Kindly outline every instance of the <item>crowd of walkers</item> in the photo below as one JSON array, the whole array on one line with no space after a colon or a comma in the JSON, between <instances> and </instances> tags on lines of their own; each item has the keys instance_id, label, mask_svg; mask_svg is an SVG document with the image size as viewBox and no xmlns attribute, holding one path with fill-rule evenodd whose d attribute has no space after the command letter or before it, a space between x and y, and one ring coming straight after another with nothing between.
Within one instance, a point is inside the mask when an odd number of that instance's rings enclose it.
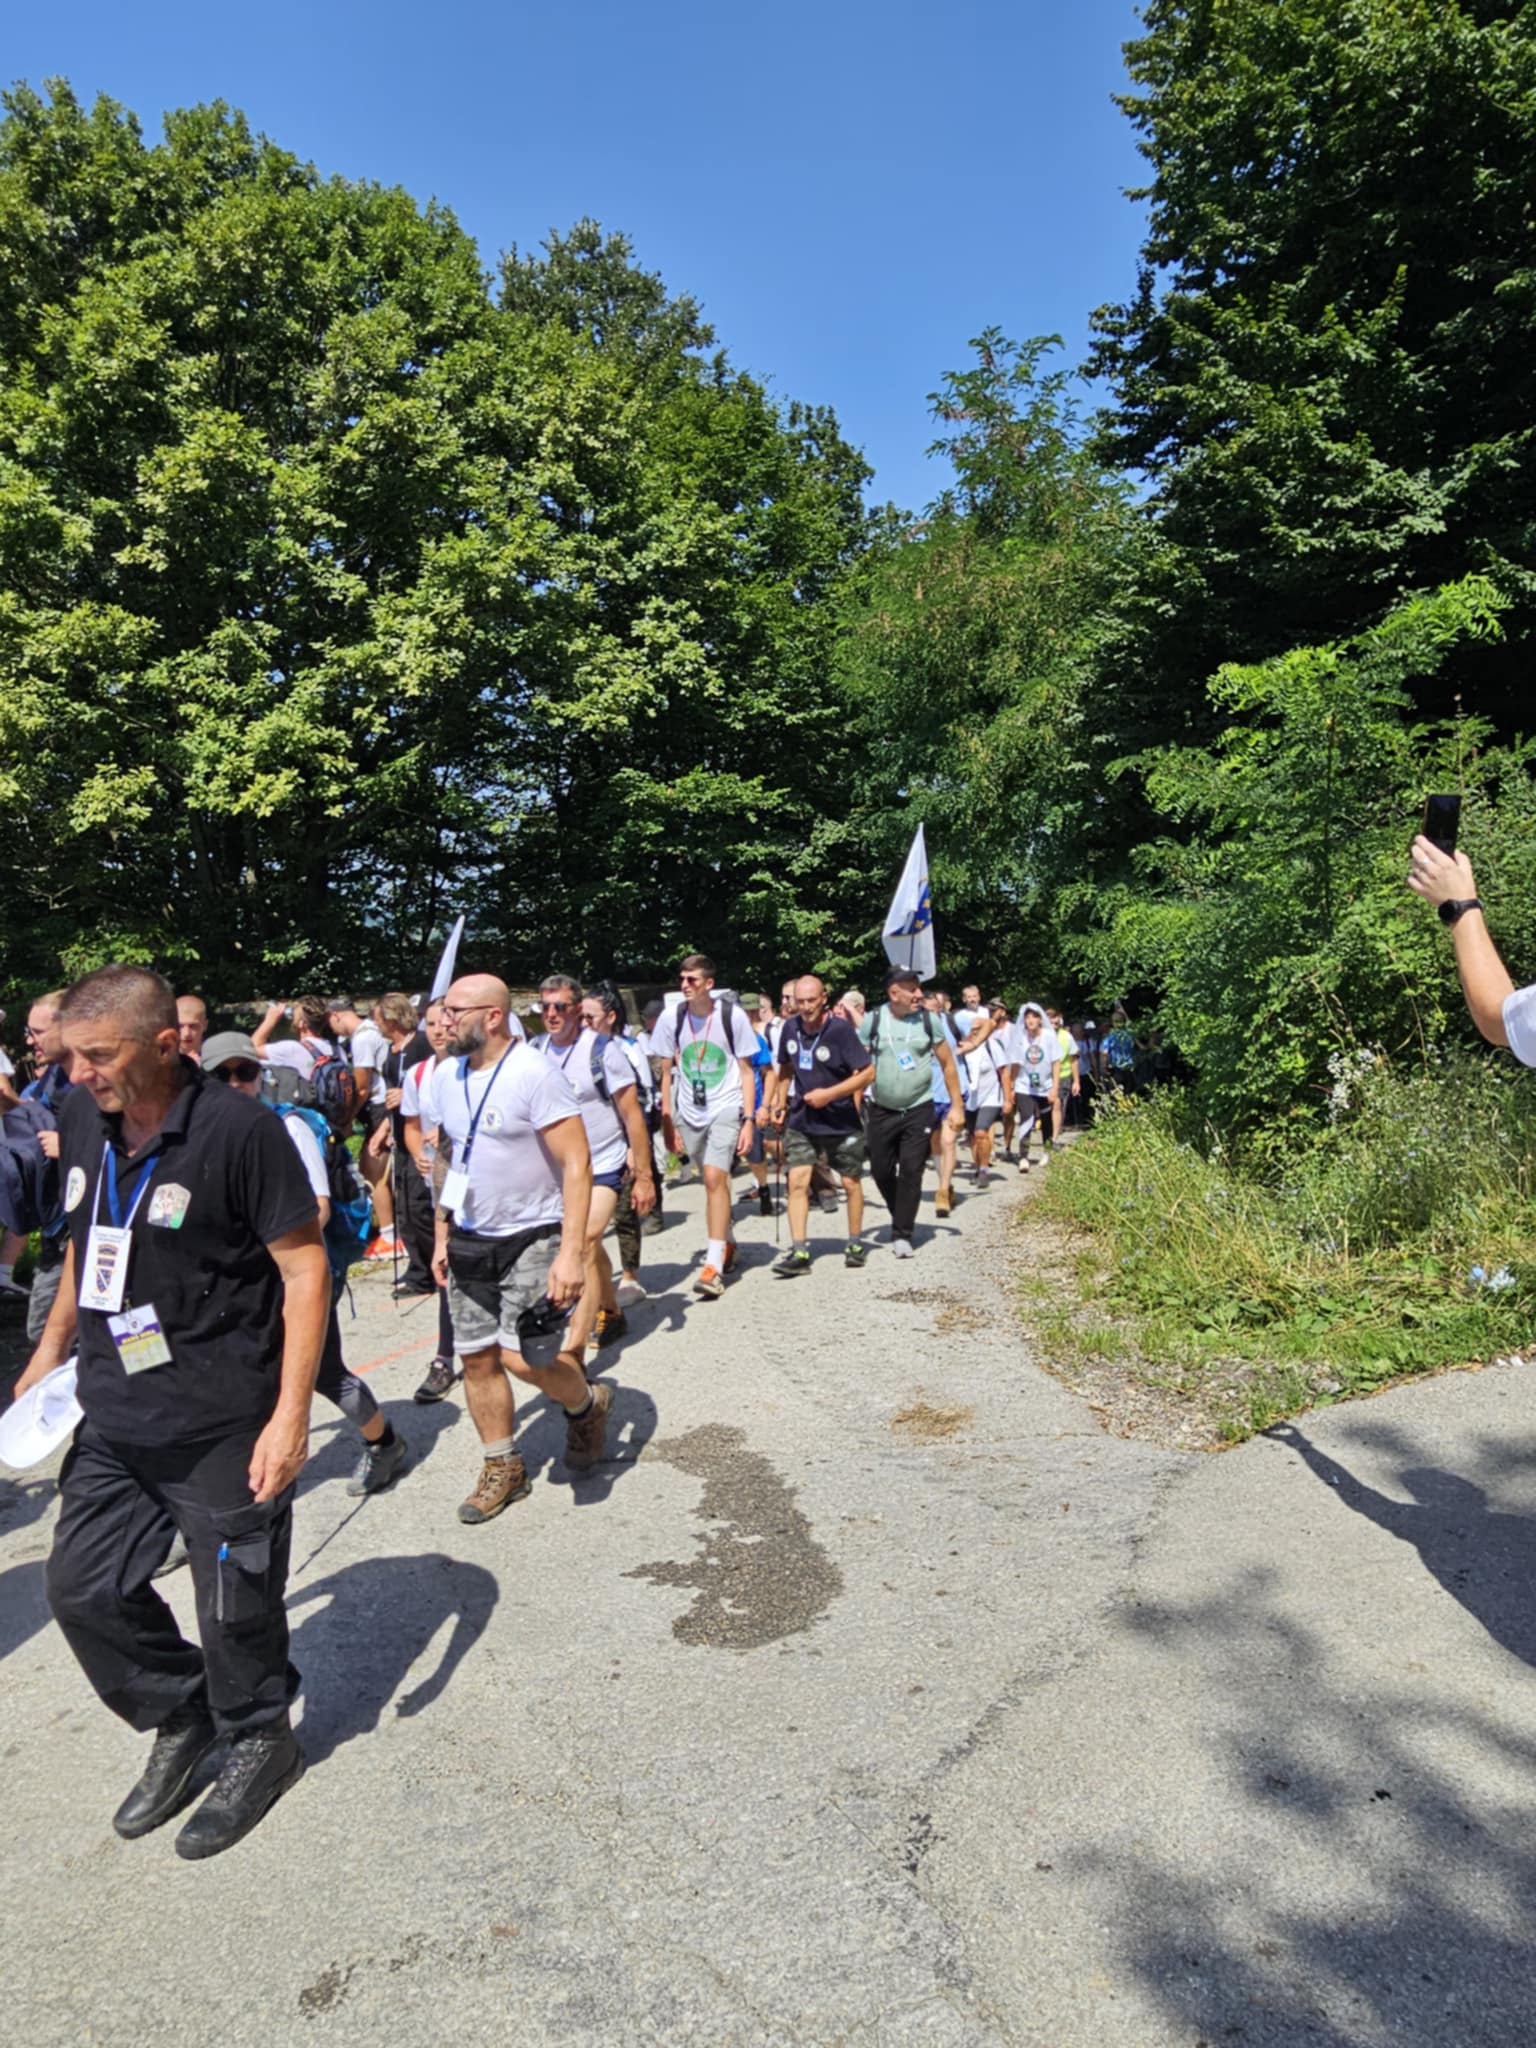
<instances>
[{"instance_id":1,"label":"crowd of walkers","mask_svg":"<svg viewBox=\"0 0 1536 2048\"><path fill-rule=\"evenodd\" d=\"M719 1300L739 1275L736 1174L751 1212L788 1220L774 1279L803 1279L817 1264L812 1212L839 1217L843 1266L916 1256L925 1176L933 1174L933 1217L950 1216L962 1145L973 1184L1045 1161L1105 1090L1137 1085L1137 1046L1122 1012L1069 1029L1060 1012L1029 1000L1016 1009L968 985L958 1005L895 968L878 1004L807 974L784 983L778 1002L719 989L712 961L696 953L680 962L677 990L630 1025L619 989L547 975L531 1037L496 975L466 974L420 1011L405 993L274 1002L250 1031L210 1030L207 1006L143 967L107 967L35 1000L25 1021L29 1075L0 1074L5 1140L0 1149L0 1291L23 1292L14 1270L27 1232L35 1244L26 1310L31 1353L15 1397L32 1403L70 1372L81 1415L60 1476L61 1508L46 1580L53 1614L100 1698L154 1744L113 1825L126 1838L149 1832L189 1805L203 1760L222 1749L222 1769L176 1840L182 1856L213 1856L243 1837L302 1772L284 1601L295 1482L306 1456L310 1400L319 1391L358 1431L351 1494L382 1494L409 1464L410 1447L345 1360L340 1308L354 1263L388 1261L396 1294L436 1297L438 1337L415 1400L462 1398L480 1443L460 1522L483 1526L531 1491L516 1439L516 1388L529 1387L565 1415L565 1466L579 1474L604 1458L616 1353L644 1287L643 1238L661 1228L668 1177L703 1181L703 1238L690 1286L700 1304ZM202 1647L187 1643L153 1581L189 1565ZM866 1166L886 1222L870 1229Z\"/></svg>"}]
</instances>

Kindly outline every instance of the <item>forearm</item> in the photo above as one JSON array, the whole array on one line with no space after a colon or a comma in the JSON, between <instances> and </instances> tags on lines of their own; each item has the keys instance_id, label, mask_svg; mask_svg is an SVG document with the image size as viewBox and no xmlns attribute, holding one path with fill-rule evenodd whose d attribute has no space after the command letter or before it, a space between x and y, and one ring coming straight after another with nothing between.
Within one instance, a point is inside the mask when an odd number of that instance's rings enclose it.
<instances>
[{"instance_id":1,"label":"forearm","mask_svg":"<svg viewBox=\"0 0 1536 2048\"><path fill-rule=\"evenodd\" d=\"M660 1064L660 1091L661 1113L664 1121L673 1122L672 1085L673 1062L669 1059L663 1059Z\"/></svg>"},{"instance_id":2,"label":"forearm","mask_svg":"<svg viewBox=\"0 0 1536 2048\"><path fill-rule=\"evenodd\" d=\"M631 1152L635 1180L639 1182L652 1178L653 1165L649 1137L635 1091L628 1090L621 1113Z\"/></svg>"},{"instance_id":3,"label":"forearm","mask_svg":"<svg viewBox=\"0 0 1536 2048\"><path fill-rule=\"evenodd\" d=\"M16 1383L13 1393L18 1395L66 1360L73 1348L78 1318L74 1247L72 1240L67 1246L58 1290L43 1330L26 1368Z\"/></svg>"},{"instance_id":4,"label":"forearm","mask_svg":"<svg viewBox=\"0 0 1536 2048\"><path fill-rule=\"evenodd\" d=\"M1480 909L1464 912L1451 929L1456 962L1468 1010L1481 1035L1489 1042L1502 1047L1508 1043L1503 1017L1503 1004L1514 991L1513 981L1499 954Z\"/></svg>"},{"instance_id":5,"label":"forearm","mask_svg":"<svg viewBox=\"0 0 1536 2048\"><path fill-rule=\"evenodd\" d=\"M274 1412L307 1416L317 1374L331 1306L331 1277L324 1249L315 1246L310 1255L295 1260L284 1276L283 1311L284 1343L278 1396Z\"/></svg>"},{"instance_id":6,"label":"forearm","mask_svg":"<svg viewBox=\"0 0 1536 2048\"><path fill-rule=\"evenodd\" d=\"M936 1050L936 1056L945 1078L951 1103L960 1101L964 1092L954 1055L947 1045L940 1045Z\"/></svg>"},{"instance_id":7,"label":"forearm","mask_svg":"<svg viewBox=\"0 0 1536 2048\"><path fill-rule=\"evenodd\" d=\"M563 1210L561 1232L561 1253L584 1261L586 1228L592 1192L592 1173L589 1153L584 1144L562 1162Z\"/></svg>"}]
</instances>

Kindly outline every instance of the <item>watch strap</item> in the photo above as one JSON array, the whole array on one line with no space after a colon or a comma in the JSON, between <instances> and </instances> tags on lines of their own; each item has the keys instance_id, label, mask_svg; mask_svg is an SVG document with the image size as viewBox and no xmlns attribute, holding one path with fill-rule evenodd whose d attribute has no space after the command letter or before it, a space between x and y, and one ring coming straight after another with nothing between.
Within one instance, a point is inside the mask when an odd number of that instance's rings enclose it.
<instances>
[{"instance_id":1,"label":"watch strap","mask_svg":"<svg viewBox=\"0 0 1536 2048\"><path fill-rule=\"evenodd\" d=\"M1467 912L1474 909L1483 910L1482 900L1477 897L1467 899L1453 899L1440 904L1438 913L1442 922L1451 927Z\"/></svg>"}]
</instances>

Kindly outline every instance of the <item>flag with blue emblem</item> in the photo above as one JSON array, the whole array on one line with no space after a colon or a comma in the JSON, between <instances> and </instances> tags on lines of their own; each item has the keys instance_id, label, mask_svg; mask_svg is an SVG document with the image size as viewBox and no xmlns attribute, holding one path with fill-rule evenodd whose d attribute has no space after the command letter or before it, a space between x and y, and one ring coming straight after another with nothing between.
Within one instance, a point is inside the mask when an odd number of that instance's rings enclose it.
<instances>
[{"instance_id":1,"label":"flag with blue emblem","mask_svg":"<svg viewBox=\"0 0 1536 2048\"><path fill-rule=\"evenodd\" d=\"M884 945L890 964L909 968L925 981L937 972L927 856L923 825L918 826L884 926Z\"/></svg>"}]
</instances>

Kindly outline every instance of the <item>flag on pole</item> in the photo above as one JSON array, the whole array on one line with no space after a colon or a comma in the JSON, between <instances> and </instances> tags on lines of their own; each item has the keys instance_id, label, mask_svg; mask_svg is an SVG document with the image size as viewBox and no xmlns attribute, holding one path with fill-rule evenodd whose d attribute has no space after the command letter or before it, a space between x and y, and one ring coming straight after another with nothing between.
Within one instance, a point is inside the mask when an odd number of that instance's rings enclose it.
<instances>
[{"instance_id":1,"label":"flag on pole","mask_svg":"<svg viewBox=\"0 0 1536 2048\"><path fill-rule=\"evenodd\" d=\"M429 1001L436 1001L445 995L454 978L458 950L465 924L465 917L461 914L452 930L446 944L429 993Z\"/></svg>"},{"instance_id":2,"label":"flag on pole","mask_svg":"<svg viewBox=\"0 0 1536 2048\"><path fill-rule=\"evenodd\" d=\"M923 825L918 826L884 925L884 945L890 964L909 968L925 981L937 972L926 846Z\"/></svg>"}]
</instances>

